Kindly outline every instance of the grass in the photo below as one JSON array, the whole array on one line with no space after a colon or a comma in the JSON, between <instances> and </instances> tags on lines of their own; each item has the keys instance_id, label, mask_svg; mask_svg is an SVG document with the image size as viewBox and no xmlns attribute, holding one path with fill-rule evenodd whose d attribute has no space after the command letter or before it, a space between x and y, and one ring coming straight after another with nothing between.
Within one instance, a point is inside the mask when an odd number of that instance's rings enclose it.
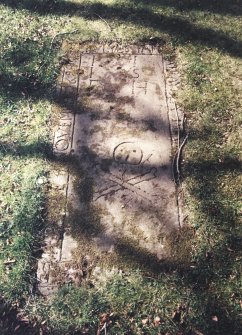
<instances>
[{"instance_id":1,"label":"grass","mask_svg":"<svg viewBox=\"0 0 242 335\"><path fill-rule=\"evenodd\" d=\"M180 306L181 303L186 303L190 292L185 289L181 290L176 282L176 278L167 276L163 279L150 281L144 278L138 272L128 276L122 274L114 273L109 281L104 280L100 280L98 284L98 289L88 288L90 289L83 288L77 289L73 287L66 287L60 290L47 306L46 301L41 301L37 306L37 315L44 315L44 319L53 324L55 327L56 334L69 332L73 333L80 328L83 333L92 334L97 334L97 326L102 324L102 319L107 318L107 331L111 334L123 333L132 334L141 334L147 331L151 334L157 334L158 331L165 331L175 329L179 332L180 324L176 325L172 319L174 312L174 306ZM183 305L183 315L178 316L181 324L185 319L187 306ZM79 303L84 300L87 302L80 310ZM154 320L159 317L160 321L155 324ZM59 322L60 318L63 322Z\"/></svg>"},{"instance_id":2,"label":"grass","mask_svg":"<svg viewBox=\"0 0 242 335\"><path fill-rule=\"evenodd\" d=\"M1 186L0 203L1 211L0 234L0 277L1 287L0 326L3 334L12 334L16 328L16 334L38 333L51 334L93 334L107 322L107 334L239 334L241 310L241 226L239 219L240 208L241 160L240 136L242 89L241 40L241 22L242 4L240 0L225 1L171 0L138 1L134 0L70 1L18 1L2 0L0 4L1 28L0 85L0 121L1 129L0 152ZM187 216L186 220L194 234L189 234L190 246L182 240L186 247L185 256L190 249L189 262L185 264L179 255L175 257L173 266L161 272L156 279L145 278L142 273L115 273L110 277L97 275L98 279L81 288L64 287L48 302L34 295L36 261L45 220L47 174L52 165L50 129L54 95L53 88L61 62L60 46L62 38L88 40L112 40L118 38L132 43L144 40L165 42L164 51L166 56L175 61L181 74L182 84L176 98L185 111L189 138L183 159L183 194ZM27 315L30 321L27 329L17 318L19 311Z\"/></svg>"}]
</instances>

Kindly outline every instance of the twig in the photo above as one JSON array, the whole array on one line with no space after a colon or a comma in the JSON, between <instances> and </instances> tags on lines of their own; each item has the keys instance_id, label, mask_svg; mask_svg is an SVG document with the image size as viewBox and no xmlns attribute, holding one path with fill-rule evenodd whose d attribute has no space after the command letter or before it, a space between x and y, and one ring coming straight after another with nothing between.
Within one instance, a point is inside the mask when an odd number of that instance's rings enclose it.
<instances>
[{"instance_id":1,"label":"twig","mask_svg":"<svg viewBox=\"0 0 242 335\"><path fill-rule=\"evenodd\" d=\"M107 322L105 322L102 328L98 330L97 335L100 335L103 330L104 330L105 334L106 335L107 335Z\"/></svg>"},{"instance_id":2,"label":"twig","mask_svg":"<svg viewBox=\"0 0 242 335\"><path fill-rule=\"evenodd\" d=\"M177 146L178 150L180 146L180 130L179 117L178 113L177 106L175 106L177 119L176 122L177 120L177 132L178 130L177 138L178 142Z\"/></svg>"},{"instance_id":3,"label":"twig","mask_svg":"<svg viewBox=\"0 0 242 335\"><path fill-rule=\"evenodd\" d=\"M149 279L156 281L158 279L150 276L145 276L142 278Z\"/></svg>"},{"instance_id":4,"label":"twig","mask_svg":"<svg viewBox=\"0 0 242 335\"><path fill-rule=\"evenodd\" d=\"M51 50L54 41L57 37L65 35L74 34L78 33L80 31L77 29L69 32L67 32L57 33L52 39L50 47Z\"/></svg>"},{"instance_id":5,"label":"twig","mask_svg":"<svg viewBox=\"0 0 242 335\"><path fill-rule=\"evenodd\" d=\"M182 150L188 138L188 134L187 134L183 141L178 149L176 157L176 163L177 179L179 185L180 182L180 172L179 163Z\"/></svg>"},{"instance_id":6,"label":"twig","mask_svg":"<svg viewBox=\"0 0 242 335\"><path fill-rule=\"evenodd\" d=\"M112 31L112 29L108 22L99 15L100 14L94 13L94 15L95 15L101 19L108 27L110 30L111 33Z\"/></svg>"},{"instance_id":7,"label":"twig","mask_svg":"<svg viewBox=\"0 0 242 335\"><path fill-rule=\"evenodd\" d=\"M3 262L4 265L9 265L14 263L17 261L15 259L11 260L9 259Z\"/></svg>"},{"instance_id":8,"label":"twig","mask_svg":"<svg viewBox=\"0 0 242 335\"><path fill-rule=\"evenodd\" d=\"M177 152L177 150L173 158L172 165L172 174L174 182L176 183L175 167L176 158Z\"/></svg>"},{"instance_id":9,"label":"twig","mask_svg":"<svg viewBox=\"0 0 242 335\"><path fill-rule=\"evenodd\" d=\"M184 123L185 125L186 117L184 113L183 112L181 123L181 132L184 133L184 127L185 129Z\"/></svg>"}]
</instances>

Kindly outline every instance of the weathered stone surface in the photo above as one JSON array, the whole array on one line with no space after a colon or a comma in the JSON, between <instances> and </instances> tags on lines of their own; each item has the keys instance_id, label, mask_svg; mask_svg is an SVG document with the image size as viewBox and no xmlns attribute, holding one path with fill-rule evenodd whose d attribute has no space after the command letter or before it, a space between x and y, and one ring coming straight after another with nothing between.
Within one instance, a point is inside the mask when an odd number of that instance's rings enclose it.
<instances>
[{"instance_id":1,"label":"weathered stone surface","mask_svg":"<svg viewBox=\"0 0 242 335\"><path fill-rule=\"evenodd\" d=\"M70 235L66 233L65 233L63 237L62 248L61 261L72 261L73 257L72 253L78 246L78 244L76 240Z\"/></svg>"},{"instance_id":2,"label":"weathered stone surface","mask_svg":"<svg viewBox=\"0 0 242 335\"><path fill-rule=\"evenodd\" d=\"M145 250L159 260L166 259L165 237L171 232L179 227L179 215L176 191L172 171L172 144L175 134L174 125L179 123L178 115L169 82L166 78L168 72L173 70L171 64L165 64L158 48L151 46L140 47L134 46L121 47L115 44L93 46L87 45L81 46L65 45L70 62L64 66L58 84L58 92L61 108L58 125L54 128L54 139L53 150L56 157L65 157L66 171L52 176L52 182L66 196L66 204L63 209L65 213L61 220L62 235L57 238L52 233L48 243L51 247L47 249L39 263L38 276L40 282L39 289L45 295L48 284L43 267L44 259L52 265L55 258L62 273L61 283L65 282L65 278L73 277L76 272L86 271L73 269L73 264L68 267L68 262L79 262L85 255L92 260L98 255L120 255L119 244L129 245L132 250ZM176 78L171 81L175 85L180 81ZM141 264L142 254L137 262ZM61 250L55 248L56 244ZM47 271L51 272L50 266Z\"/></svg>"}]
</instances>

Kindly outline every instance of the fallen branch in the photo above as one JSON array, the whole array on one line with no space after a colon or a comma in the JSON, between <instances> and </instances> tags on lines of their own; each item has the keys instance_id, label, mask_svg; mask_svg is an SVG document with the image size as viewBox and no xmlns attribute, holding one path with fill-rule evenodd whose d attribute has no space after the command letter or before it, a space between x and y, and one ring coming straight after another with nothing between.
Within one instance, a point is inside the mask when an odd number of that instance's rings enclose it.
<instances>
[{"instance_id":1,"label":"fallen branch","mask_svg":"<svg viewBox=\"0 0 242 335\"><path fill-rule=\"evenodd\" d=\"M106 321L101 329L98 329L97 335L100 335L103 330L104 330L105 335L107 335L107 323Z\"/></svg>"},{"instance_id":2,"label":"fallen branch","mask_svg":"<svg viewBox=\"0 0 242 335\"><path fill-rule=\"evenodd\" d=\"M52 39L50 46L50 50L51 49L54 41L57 37L66 35L75 34L79 32L79 30L77 29L69 32L67 32L57 33Z\"/></svg>"},{"instance_id":3,"label":"fallen branch","mask_svg":"<svg viewBox=\"0 0 242 335\"><path fill-rule=\"evenodd\" d=\"M179 150L180 144L180 130L179 117L178 113L177 106L175 107L176 111L177 121L176 119L177 123L177 133L178 131L177 137L178 142L177 146Z\"/></svg>"},{"instance_id":4,"label":"fallen branch","mask_svg":"<svg viewBox=\"0 0 242 335\"><path fill-rule=\"evenodd\" d=\"M7 265L15 263L17 261L14 259L12 260L7 260L2 263L5 265Z\"/></svg>"},{"instance_id":5,"label":"fallen branch","mask_svg":"<svg viewBox=\"0 0 242 335\"><path fill-rule=\"evenodd\" d=\"M101 19L108 27L110 30L111 33L112 31L112 29L108 22L99 15L100 14L94 13L94 15L95 15Z\"/></svg>"},{"instance_id":6,"label":"fallen branch","mask_svg":"<svg viewBox=\"0 0 242 335\"><path fill-rule=\"evenodd\" d=\"M177 180L178 184L180 184L180 169L179 164L182 151L183 148L186 143L186 142L188 138L188 134L187 134L183 141L178 149L176 156L176 164Z\"/></svg>"}]
</instances>

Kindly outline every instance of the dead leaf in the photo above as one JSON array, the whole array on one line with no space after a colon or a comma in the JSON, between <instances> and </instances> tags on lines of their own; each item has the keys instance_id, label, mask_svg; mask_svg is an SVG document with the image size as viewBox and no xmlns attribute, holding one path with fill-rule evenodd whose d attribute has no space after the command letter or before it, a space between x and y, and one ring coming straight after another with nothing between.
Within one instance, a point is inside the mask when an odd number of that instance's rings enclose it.
<instances>
[{"instance_id":1,"label":"dead leaf","mask_svg":"<svg viewBox=\"0 0 242 335\"><path fill-rule=\"evenodd\" d=\"M143 319L141 320L143 321L141 321L143 325L146 325L148 323L149 319L147 318Z\"/></svg>"},{"instance_id":2,"label":"dead leaf","mask_svg":"<svg viewBox=\"0 0 242 335\"><path fill-rule=\"evenodd\" d=\"M194 332L196 335L205 335L199 331L195 329Z\"/></svg>"},{"instance_id":3,"label":"dead leaf","mask_svg":"<svg viewBox=\"0 0 242 335\"><path fill-rule=\"evenodd\" d=\"M109 314L107 313L103 313L100 317L100 322L102 325L106 322L107 322L109 318Z\"/></svg>"},{"instance_id":4,"label":"dead leaf","mask_svg":"<svg viewBox=\"0 0 242 335\"><path fill-rule=\"evenodd\" d=\"M161 318L157 316L154 318L154 322L155 326L159 326L161 322Z\"/></svg>"}]
</instances>

